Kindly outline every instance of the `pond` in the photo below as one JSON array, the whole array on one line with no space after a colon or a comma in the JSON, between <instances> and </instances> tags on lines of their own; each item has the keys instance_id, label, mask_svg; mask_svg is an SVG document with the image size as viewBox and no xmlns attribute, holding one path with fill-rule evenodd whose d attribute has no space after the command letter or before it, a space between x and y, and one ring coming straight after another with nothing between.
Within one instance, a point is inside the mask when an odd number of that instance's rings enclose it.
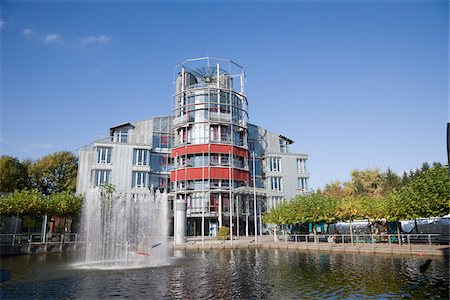
<instances>
[{"instance_id":1,"label":"pond","mask_svg":"<svg viewBox=\"0 0 450 300\"><path fill-rule=\"evenodd\" d=\"M199 252L171 252L170 265L150 268L113 270L94 270L78 269L72 266L77 260L75 253L21 255L1 259L1 267L12 272L11 280L1 284L0 299L96 299L100 298L161 299L272 299L301 298L306 299L341 298L414 298L449 299L449 262L447 258L435 257L306 252L279 250L255 250L223 250ZM424 275L419 271L420 267L429 258L433 260Z\"/></svg>"}]
</instances>

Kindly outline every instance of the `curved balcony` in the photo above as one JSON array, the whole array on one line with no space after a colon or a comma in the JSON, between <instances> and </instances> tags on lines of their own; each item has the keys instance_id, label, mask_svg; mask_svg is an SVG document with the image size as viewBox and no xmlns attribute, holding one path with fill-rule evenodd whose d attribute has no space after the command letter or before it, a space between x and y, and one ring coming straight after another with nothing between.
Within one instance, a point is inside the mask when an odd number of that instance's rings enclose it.
<instances>
[{"instance_id":1,"label":"curved balcony","mask_svg":"<svg viewBox=\"0 0 450 300\"><path fill-rule=\"evenodd\" d=\"M218 167L200 167L198 168L190 168L174 170L171 171L171 177L174 181L191 180L213 179L230 179L230 168ZM249 181L249 171L245 170L232 168L232 177L234 180Z\"/></svg>"},{"instance_id":2,"label":"curved balcony","mask_svg":"<svg viewBox=\"0 0 450 300\"><path fill-rule=\"evenodd\" d=\"M174 158L178 156L182 156L188 154L201 154L205 153L205 157L210 153L229 154L230 152L234 155L236 155L247 158L249 157L249 152L246 148L237 146L218 144L198 144L194 145L187 145L175 148L173 148L170 155Z\"/></svg>"}]
</instances>

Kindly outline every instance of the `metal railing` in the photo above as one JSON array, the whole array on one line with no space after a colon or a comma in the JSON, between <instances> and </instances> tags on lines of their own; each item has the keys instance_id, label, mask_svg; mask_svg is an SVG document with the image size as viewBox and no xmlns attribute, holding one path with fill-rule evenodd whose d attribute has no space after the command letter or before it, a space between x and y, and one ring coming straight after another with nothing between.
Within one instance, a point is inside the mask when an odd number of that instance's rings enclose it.
<instances>
[{"instance_id":1,"label":"metal railing","mask_svg":"<svg viewBox=\"0 0 450 300\"><path fill-rule=\"evenodd\" d=\"M55 246L59 245L59 247L62 251L65 245L73 245L75 249L79 241L78 238L78 234L71 233L69 234L51 234L44 235L40 233L33 233L29 234L0 234L0 246L5 247L5 246L18 247L27 247L29 252L33 246Z\"/></svg>"},{"instance_id":2,"label":"metal railing","mask_svg":"<svg viewBox=\"0 0 450 300\"><path fill-rule=\"evenodd\" d=\"M292 242L297 242L314 243L318 244L322 243L351 244L370 244L383 243L391 245L399 244L400 245L405 244L409 245L414 244L430 245L439 244L449 244L450 240L450 236L447 234L400 234L395 233L391 234L319 234L315 235L311 234L303 234L279 235L279 241Z\"/></svg>"}]
</instances>

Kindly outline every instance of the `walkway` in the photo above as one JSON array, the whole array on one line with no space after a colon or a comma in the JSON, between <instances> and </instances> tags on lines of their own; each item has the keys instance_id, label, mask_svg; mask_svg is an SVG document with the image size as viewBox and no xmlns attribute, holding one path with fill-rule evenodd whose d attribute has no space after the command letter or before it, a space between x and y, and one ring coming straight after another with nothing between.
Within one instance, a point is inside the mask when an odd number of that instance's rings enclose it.
<instances>
[{"instance_id":1,"label":"walkway","mask_svg":"<svg viewBox=\"0 0 450 300\"><path fill-rule=\"evenodd\" d=\"M188 240L185 244L177 245L172 245L172 249L177 250L205 250L228 249L284 249L298 251L315 251L334 252L357 253L391 254L424 255L430 255L449 256L449 245L409 244L400 245L396 244L380 243L354 243L352 246L351 243L334 243L322 242L318 243L310 242L279 241L277 242L273 241L273 237L266 236L261 239L259 236L256 244L253 238L241 238L233 241L205 240L204 242L197 240Z\"/></svg>"}]
</instances>

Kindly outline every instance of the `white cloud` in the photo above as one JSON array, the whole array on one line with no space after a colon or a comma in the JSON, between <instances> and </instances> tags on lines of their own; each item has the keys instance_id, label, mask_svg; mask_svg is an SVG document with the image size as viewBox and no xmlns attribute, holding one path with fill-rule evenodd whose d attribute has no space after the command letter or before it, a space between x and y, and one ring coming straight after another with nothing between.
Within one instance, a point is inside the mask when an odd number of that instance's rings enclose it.
<instances>
[{"instance_id":1,"label":"white cloud","mask_svg":"<svg viewBox=\"0 0 450 300\"><path fill-rule=\"evenodd\" d=\"M62 40L62 36L58 34L54 33L55 34L50 34L45 36L44 39L44 43L61 42Z\"/></svg>"},{"instance_id":2,"label":"white cloud","mask_svg":"<svg viewBox=\"0 0 450 300\"><path fill-rule=\"evenodd\" d=\"M23 32L23 35L27 36L31 36L33 33L32 29L28 28L24 28L26 29L23 29L22 34Z\"/></svg>"},{"instance_id":3,"label":"white cloud","mask_svg":"<svg viewBox=\"0 0 450 300\"><path fill-rule=\"evenodd\" d=\"M2 29L6 23L3 19L0 18L0 29Z\"/></svg>"},{"instance_id":4,"label":"white cloud","mask_svg":"<svg viewBox=\"0 0 450 300\"><path fill-rule=\"evenodd\" d=\"M103 35L98 35L100 36L89 36L84 38L80 38L78 41L79 46L84 47L97 44L106 44L110 42L111 40L111 38L107 36Z\"/></svg>"}]
</instances>

